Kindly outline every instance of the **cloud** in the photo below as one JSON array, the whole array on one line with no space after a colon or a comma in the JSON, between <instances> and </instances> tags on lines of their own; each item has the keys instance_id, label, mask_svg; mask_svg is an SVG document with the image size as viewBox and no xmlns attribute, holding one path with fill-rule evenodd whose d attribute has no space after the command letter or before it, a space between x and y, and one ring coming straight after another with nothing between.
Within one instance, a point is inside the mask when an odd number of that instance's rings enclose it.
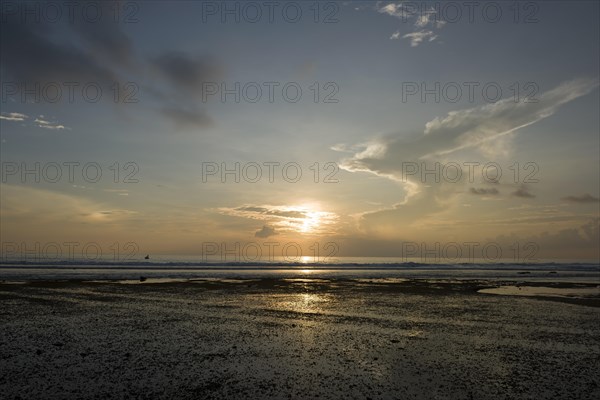
<instances>
[{"instance_id":1,"label":"cloud","mask_svg":"<svg viewBox=\"0 0 600 400\"><path fill-rule=\"evenodd\" d=\"M417 18L417 21L415 22L415 26L420 27L426 27L429 23L430 18L431 14L423 14Z\"/></svg>"},{"instance_id":2,"label":"cloud","mask_svg":"<svg viewBox=\"0 0 600 400\"><path fill-rule=\"evenodd\" d=\"M480 146L489 140L498 138L535 123L554 114L560 106L589 93L598 87L598 80L579 79L564 83L555 88L540 95L538 102L516 102L512 99L503 99L495 103L464 110L449 112L445 118L436 118L425 125L425 137L447 138L453 141L454 145L447 143L447 149L440 149L433 153L441 154L451 152L465 147Z\"/></svg>"},{"instance_id":3,"label":"cloud","mask_svg":"<svg viewBox=\"0 0 600 400\"><path fill-rule=\"evenodd\" d=\"M124 189L104 189L105 192L114 193L117 195L122 196L128 196L129 194L128 190Z\"/></svg>"},{"instance_id":4,"label":"cloud","mask_svg":"<svg viewBox=\"0 0 600 400\"><path fill-rule=\"evenodd\" d=\"M434 24L439 20L439 16L433 7L426 9L421 9L419 10L415 3L405 2L393 3L393 2L382 6L380 1L375 4L375 10L380 13L388 15L399 19L403 22L410 22L414 24L414 26L421 27L427 26L429 24Z\"/></svg>"},{"instance_id":5,"label":"cloud","mask_svg":"<svg viewBox=\"0 0 600 400\"><path fill-rule=\"evenodd\" d=\"M82 213L81 216L99 222L112 220L117 219L121 219L136 215L138 213L134 211L121 209L114 209L112 210L103 210L91 212Z\"/></svg>"},{"instance_id":6,"label":"cloud","mask_svg":"<svg viewBox=\"0 0 600 400\"><path fill-rule=\"evenodd\" d=\"M579 259L592 258L597 259L598 252L600 249L600 220L597 218L593 218L580 225L559 230L554 232L543 232L539 235L523 236L514 235L506 236L500 235L494 240L504 248L512 248L516 242L522 245L533 244L538 249L534 254L530 253L538 259L549 258L581 258ZM527 249L523 246L523 250L530 252L531 248ZM521 258L527 253L522 252Z\"/></svg>"},{"instance_id":7,"label":"cloud","mask_svg":"<svg viewBox=\"0 0 600 400\"><path fill-rule=\"evenodd\" d=\"M99 56L110 61L119 66L130 68L134 66L134 56L133 45L130 39L120 28L120 23L112 18L103 17L92 23L87 23L84 21L77 21L71 25L75 31L79 33L81 38L85 43L86 47L90 49L94 55ZM106 0L95 4L101 15L108 16L113 15L115 10L123 6L117 1L108 1Z\"/></svg>"},{"instance_id":8,"label":"cloud","mask_svg":"<svg viewBox=\"0 0 600 400\"><path fill-rule=\"evenodd\" d=\"M402 3L394 4L395 3L390 3L386 5L377 9L378 12L382 13L399 18L404 19L404 20L408 18L410 14L408 10L404 7L403 7Z\"/></svg>"},{"instance_id":9,"label":"cloud","mask_svg":"<svg viewBox=\"0 0 600 400\"><path fill-rule=\"evenodd\" d=\"M50 121L45 119L43 115L42 115L34 119L35 126L40 128L52 130L58 130L71 129L59 123ZM10 113L2 113L0 116L0 120L13 121L22 122L30 118L29 116L21 113L12 112Z\"/></svg>"},{"instance_id":10,"label":"cloud","mask_svg":"<svg viewBox=\"0 0 600 400\"><path fill-rule=\"evenodd\" d=\"M545 231L540 234L518 234L500 235L489 238L480 238L472 241L473 254L469 252L466 246L462 247L463 251L461 261L466 262L472 262L473 258L481 257L481 252L485 245L496 244L502 250L503 258L497 261L508 262L534 262L552 258L563 259L597 259L600 240L600 226L598 218L591 218L577 223L570 227L555 230L551 232ZM382 238L360 237L339 238L340 248L344 256L379 256L406 257L406 251L403 243L410 242L414 244L414 239L402 240L393 240ZM425 240L418 243L422 248L417 251L416 257L424 262L437 260L450 262L450 258L455 256L436 249L436 245L441 247L454 242L434 242ZM462 246L463 242L458 242L458 247ZM424 249L431 249L429 253ZM517 251L515 245L519 246Z\"/></svg>"},{"instance_id":11,"label":"cloud","mask_svg":"<svg viewBox=\"0 0 600 400\"><path fill-rule=\"evenodd\" d=\"M48 224L54 230L58 222L62 226L67 220L69 225L79 225L83 223L106 222L116 222L137 214L135 211L120 209L107 209L105 205L100 204L82 197L60 193L49 190L33 188L18 185L0 184L0 209L2 213L3 224L28 225L34 230L38 224Z\"/></svg>"},{"instance_id":12,"label":"cloud","mask_svg":"<svg viewBox=\"0 0 600 400\"><path fill-rule=\"evenodd\" d=\"M470 193L476 195L498 195L499 193L498 189L492 188L488 189L484 188L470 188Z\"/></svg>"},{"instance_id":13,"label":"cloud","mask_svg":"<svg viewBox=\"0 0 600 400\"><path fill-rule=\"evenodd\" d=\"M15 121L23 121L29 117L25 114L13 112L9 113L4 113L4 112L0 114L0 120Z\"/></svg>"},{"instance_id":14,"label":"cloud","mask_svg":"<svg viewBox=\"0 0 600 400\"><path fill-rule=\"evenodd\" d=\"M201 109L194 109L193 104L198 102L202 98L205 87L204 83L212 82L220 76L221 70L213 61L200 57L193 57L183 52L177 51L168 51L150 60L151 66L168 85L164 88L160 86L153 87L150 92L162 101L170 104L162 108L161 113L175 123L177 129L196 128L205 128L213 126L213 120Z\"/></svg>"},{"instance_id":15,"label":"cloud","mask_svg":"<svg viewBox=\"0 0 600 400\"><path fill-rule=\"evenodd\" d=\"M244 206L234 209L237 211L251 213L255 213L268 216L273 216L287 218L305 218L309 210L303 209L297 209L286 207L274 207Z\"/></svg>"},{"instance_id":16,"label":"cloud","mask_svg":"<svg viewBox=\"0 0 600 400\"><path fill-rule=\"evenodd\" d=\"M171 51L162 54L151 60L151 63L165 78L179 89L198 96L202 94L204 83L209 82L217 78L220 74L220 69L214 63L209 60L198 57L194 58L182 52L175 51Z\"/></svg>"},{"instance_id":17,"label":"cloud","mask_svg":"<svg viewBox=\"0 0 600 400\"><path fill-rule=\"evenodd\" d=\"M41 116L37 118L33 121L36 123L36 126L44 129L55 130L59 130L70 129L63 125L43 119L44 117L43 115L39 115Z\"/></svg>"},{"instance_id":18,"label":"cloud","mask_svg":"<svg viewBox=\"0 0 600 400\"><path fill-rule=\"evenodd\" d=\"M404 132L375 138L365 143L354 145L337 145L336 148L350 149L358 148L353 156L345 159L340 163L341 168L352 172L363 171L403 182L402 169L404 163L439 159L443 156L468 148L489 152L489 141L504 137L554 114L561 105L589 93L599 85L597 80L580 79L564 83L555 88L540 95L536 103L517 102L512 99L504 99L494 103L468 109L449 112L444 118L437 117L426 123L424 133L407 136Z\"/></svg>"},{"instance_id":19,"label":"cloud","mask_svg":"<svg viewBox=\"0 0 600 400\"><path fill-rule=\"evenodd\" d=\"M121 72L136 72L137 79L150 81L151 85L141 87L145 94L153 95L160 103L161 115L176 123L178 128L191 127L198 128L211 126L212 121L203 111L192 111L195 107L195 102L202 93L202 83L220 76L220 68L209 59L194 57L179 51L169 51L149 60L136 57L132 40L121 30L120 24L108 17L118 2L110 1L99 4L101 14L106 17L92 23L77 19L68 25L39 22L22 22L18 14L1 14L2 23L0 27L0 66L4 82L23 84L29 89L38 85L42 88L50 84L61 87L68 82L78 84L75 89L89 83L98 84L104 93L112 93L117 83L121 98L131 95L120 78ZM37 123L36 126L45 129L67 129L61 124ZM158 77L145 77L147 71L158 72ZM103 99L111 101L114 97L106 94ZM23 87L18 93L24 94ZM69 96L62 95L63 100Z\"/></svg>"},{"instance_id":20,"label":"cloud","mask_svg":"<svg viewBox=\"0 0 600 400\"><path fill-rule=\"evenodd\" d=\"M600 199L591 195L586 193L586 194L581 195L577 196L568 196L561 199L565 201L576 203L596 203L600 202Z\"/></svg>"},{"instance_id":21,"label":"cloud","mask_svg":"<svg viewBox=\"0 0 600 400\"><path fill-rule=\"evenodd\" d=\"M115 74L108 68L97 62L91 53L80 49L71 44L57 44L49 39L51 30L48 24L38 23L26 24L19 21L18 15L9 15L1 14L2 22L0 29L1 63L3 70L7 77L3 79L9 81L13 79L19 82L25 82L30 86L37 83L43 86L49 83L62 82L79 82L80 84L90 82L97 82L108 89L112 83L118 80Z\"/></svg>"},{"instance_id":22,"label":"cloud","mask_svg":"<svg viewBox=\"0 0 600 400\"><path fill-rule=\"evenodd\" d=\"M510 194L513 196L523 198L535 198L535 195L531 194L525 186L522 186L515 191Z\"/></svg>"},{"instance_id":23,"label":"cloud","mask_svg":"<svg viewBox=\"0 0 600 400\"><path fill-rule=\"evenodd\" d=\"M213 123L212 119L202 110L194 111L190 111L185 109L170 107L165 107L160 112L174 122L177 129L200 128L205 128L211 126Z\"/></svg>"},{"instance_id":24,"label":"cloud","mask_svg":"<svg viewBox=\"0 0 600 400\"><path fill-rule=\"evenodd\" d=\"M227 209L231 215L241 216L246 218L261 219L268 217L273 217L287 219L302 219L307 217L308 210L295 207L281 206L280 207L274 206L243 206L232 209Z\"/></svg>"},{"instance_id":25,"label":"cloud","mask_svg":"<svg viewBox=\"0 0 600 400\"><path fill-rule=\"evenodd\" d=\"M267 225L264 225L260 230L255 233L255 237L264 238L266 238L277 235L274 228Z\"/></svg>"},{"instance_id":26,"label":"cloud","mask_svg":"<svg viewBox=\"0 0 600 400\"><path fill-rule=\"evenodd\" d=\"M515 103L513 99L504 99L492 104L450 112L445 117L435 118L427 123L423 132L409 135L403 132L377 137L356 145L336 145L337 149L356 149L353 155L342 159L339 163L340 168L352 172L364 172L388 179L401 186L403 190L403 198L391 208L366 212L358 216L359 224L364 228L367 224L380 232L385 225L389 227L386 233L393 234L393 225L403 224L410 225L430 215L442 212L452 205L456 194L465 193L461 185L466 182L465 173L461 182L453 183L444 182L427 185L422 182L419 175L407 176L404 169L407 163L426 164L430 166L435 162L444 163L452 153L452 161L460 163L460 158L466 149L475 150L490 155L489 141L517 134L520 129L533 124L554 114L560 106L593 91L598 85L597 80L580 79L564 83L549 91L542 93L535 103ZM534 197L526 188L519 188L512 195L523 198Z\"/></svg>"},{"instance_id":27,"label":"cloud","mask_svg":"<svg viewBox=\"0 0 600 400\"><path fill-rule=\"evenodd\" d=\"M0 229L3 242L31 243L40 242L42 247L49 242L56 242L60 243L71 242L83 243L90 242L101 244L103 251L109 249L112 243L119 242L126 243L132 240L143 240L138 232L149 232L157 223L154 218L146 218L140 211L127 209L117 203L101 202L86 196L86 192L72 190L62 191L49 190L23 185L0 184L0 213L2 217ZM171 221L162 221L161 227L168 226ZM115 197L115 202L124 198ZM76 251L82 251L80 246ZM93 193L87 193L90 197Z\"/></svg>"},{"instance_id":28,"label":"cloud","mask_svg":"<svg viewBox=\"0 0 600 400\"><path fill-rule=\"evenodd\" d=\"M420 44L427 38L429 42L433 41L438 37L431 31L422 30L420 31L414 32L406 34L401 37L405 38L410 39L411 45L411 47L416 47Z\"/></svg>"},{"instance_id":29,"label":"cloud","mask_svg":"<svg viewBox=\"0 0 600 400\"><path fill-rule=\"evenodd\" d=\"M350 153L354 153L359 150L361 149L362 145L356 145L350 146L341 142L330 147L331 150L338 152Z\"/></svg>"},{"instance_id":30,"label":"cloud","mask_svg":"<svg viewBox=\"0 0 600 400\"><path fill-rule=\"evenodd\" d=\"M317 210L307 206L244 205L239 207L231 208L221 208L217 210L220 214L255 220L266 221L268 226L276 230L280 233L295 233L330 234L334 232L339 217L335 213Z\"/></svg>"},{"instance_id":31,"label":"cloud","mask_svg":"<svg viewBox=\"0 0 600 400\"><path fill-rule=\"evenodd\" d=\"M390 3L382 6L378 1L375 6L376 11L399 19L404 23L409 22L418 30L402 35L399 30L393 33L389 39L396 40L401 37L410 41L412 47L416 47L426 41L430 42L434 41L438 38L438 34L433 30L438 30L442 28L446 25L446 21L442 20L436 10L432 7L425 9L413 3Z\"/></svg>"},{"instance_id":32,"label":"cloud","mask_svg":"<svg viewBox=\"0 0 600 400\"><path fill-rule=\"evenodd\" d=\"M417 17L415 24L416 27L424 28L431 25L439 29L446 25L447 22L439 19L437 12L432 8L428 9L430 10L425 11Z\"/></svg>"}]
</instances>

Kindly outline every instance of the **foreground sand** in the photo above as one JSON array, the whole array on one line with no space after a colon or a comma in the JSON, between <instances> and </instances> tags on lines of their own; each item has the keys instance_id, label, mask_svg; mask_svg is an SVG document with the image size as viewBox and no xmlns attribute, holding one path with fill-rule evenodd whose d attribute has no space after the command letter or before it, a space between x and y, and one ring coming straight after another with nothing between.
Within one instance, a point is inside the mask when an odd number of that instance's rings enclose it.
<instances>
[{"instance_id":1,"label":"foreground sand","mask_svg":"<svg viewBox=\"0 0 600 400\"><path fill-rule=\"evenodd\" d=\"M427 282L260 280L256 281L202 281L183 283L47 282L23 284L0 284L0 398L21 398L180 398L189 399L212 398L299 398L496 399L600 399L600 336L600 311L598 301L505 296L477 293L480 288L493 286L482 282Z\"/></svg>"}]
</instances>

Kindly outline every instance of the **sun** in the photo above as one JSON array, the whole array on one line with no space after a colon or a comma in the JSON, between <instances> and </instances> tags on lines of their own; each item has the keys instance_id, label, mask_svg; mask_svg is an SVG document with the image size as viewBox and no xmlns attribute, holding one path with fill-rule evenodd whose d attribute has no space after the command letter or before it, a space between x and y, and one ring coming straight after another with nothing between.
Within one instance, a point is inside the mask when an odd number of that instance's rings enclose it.
<instances>
[{"instance_id":1,"label":"sun","mask_svg":"<svg viewBox=\"0 0 600 400\"><path fill-rule=\"evenodd\" d=\"M301 256L300 261L302 264L306 264L310 263L312 259L311 256Z\"/></svg>"},{"instance_id":2,"label":"sun","mask_svg":"<svg viewBox=\"0 0 600 400\"><path fill-rule=\"evenodd\" d=\"M322 213L317 211L307 211L300 227L300 231L303 233L310 233L318 230L321 224Z\"/></svg>"},{"instance_id":3,"label":"sun","mask_svg":"<svg viewBox=\"0 0 600 400\"><path fill-rule=\"evenodd\" d=\"M278 211L278 216L281 220L278 224L289 230L302 234L321 235L327 232L331 232L332 227L336 222L338 217L334 212L322 211L318 203L313 202L281 207Z\"/></svg>"}]
</instances>

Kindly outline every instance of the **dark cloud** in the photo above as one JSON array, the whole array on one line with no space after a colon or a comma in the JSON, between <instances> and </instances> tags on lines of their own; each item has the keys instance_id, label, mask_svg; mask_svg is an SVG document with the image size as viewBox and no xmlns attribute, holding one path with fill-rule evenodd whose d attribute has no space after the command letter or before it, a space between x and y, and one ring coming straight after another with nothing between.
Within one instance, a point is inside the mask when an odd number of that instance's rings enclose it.
<instances>
[{"instance_id":1,"label":"dark cloud","mask_svg":"<svg viewBox=\"0 0 600 400\"><path fill-rule=\"evenodd\" d=\"M194 58L182 52L172 51L163 54L151 60L152 65L172 84L178 89L200 95L203 89L203 83L216 79L220 75L219 68L213 63L207 59L199 58Z\"/></svg>"},{"instance_id":2,"label":"dark cloud","mask_svg":"<svg viewBox=\"0 0 600 400\"><path fill-rule=\"evenodd\" d=\"M260 230L255 233L255 237L263 238L267 238L276 235L275 229L267 225L264 225Z\"/></svg>"},{"instance_id":3,"label":"dark cloud","mask_svg":"<svg viewBox=\"0 0 600 400\"><path fill-rule=\"evenodd\" d=\"M236 208L236 211L240 211L258 213L266 215L287 218L305 218L307 214L303 211L291 210L283 210L275 208L271 209L263 207L247 206L243 206L245 207L240 207Z\"/></svg>"},{"instance_id":4,"label":"dark cloud","mask_svg":"<svg viewBox=\"0 0 600 400\"><path fill-rule=\"evenodd\" d=\"M302 211L298 211L290 210L291 211L283 210L271 210L266 213L266 214L280 217L289 218L304 218L306 217L306 213Z\"/></svg>"},{"instance_id":5,"label":"dark cloud","mask_svg":"<svg viewBox=\"0 0 600 400\"><path fill-rule=\"evenodd\" d=\"M249 206L245 206L243 207L239 207L234 210L239 211L247 211L254 212L263 213L268 211L268 209L263 207Z\"/></svg>"},{"instance_id":6,"label":"dark cloud","mask_svg":"<svg viewBox=\"0 0 600 400\"><path fill-rule=\"evenodd\" d=\"M533 198L536 196L532 194L531 194L526 187L523 186L510 194L513 196L523 198Z\"/></svg>"},{"instance_id":7,"label":"dark cloud","mask_svg":"<svg viewBox=\"0 0 600 400\"><path fill-rule=\"evenodd\" d=\"M79 19L64 25L39 22L31 23L22 22L17 14L1 15L0 34L0 67L3 83L12 81L17 85L24 84L26 88L34 88L38 84L42 87L51 83L63 89L63 99L67 98L68 89L64 83L75 82L79 90L88 83L98 84L104 93L112 93L101 98L111 100L114 84L120 82L118 71L124 68L130 72L135 71L141 79L143 60L136 59L132 41L112 18L116 1L96 2L105 18L101 18L94 22L86 22ZM217 76L219 70L212 62L199 58L194 58L182 52L167 52L151 60L151 66L157 69L163 79L154 79L151 87L143 86L144 92L153 95L161 104L161 114L175 123L177 129L196 128L207 128L214 123L204 110L197 110L194 104L197 97L201 95L202 82ZM123 98L128 95L123 84L118 86ZM66 34L69 40L60 39Z\"/></svg>"},{"instance_id":8,"label":"dark cloud","mask_svg":"<svg viewBox=\"0 0 600 400\"><path fill-rule=\"evenodd\" d=\"M600 199L591 195L587 193L579 196L568 196L561 199L565 201L577 203L596 203L600 202Z\"/></svg>"},{"instance_id":9,"label":"dark cloud","mask_svg":"<svg viewBox=\"0 0 600 400\"><path fill-rule=\"evenodd\" d=\"M82 8L88 2L93 4L94 21L85 20L83 13L79 12L70 13L66 9L62 15L64 19L50 23L43 18L23 18L28 6L23 2L14 9L7 7L1 15L2 27L2 51L8 50L12 52L11 46L20 44L31 44L32 34L37 37L37 41L54 36L58 31L66 31L72 42L81 44L85 49L85 56L91 58L103 58L122 66L132 65L133 59L133 46L130 39L121 29L119 20L115 20L115 10L122 9L124 5L120 1L114 0L92 1L85 0L77 2L77 7ZM32 57L46 55L32 50L40 50L36 47L23 52L23 57L28 55ZM45 67L45 57L40 64ZM48 40L43 40L44 45L49 44ZM49 50L56 50L55 46Z\"/></svg>"},{"instance_id":10,"label":"dark cloud","mask_svg":"<svg viewBox=\"0 0 600 400\"><path fill-rule=\"evenodd\" d=\"M41 24L27 24L19 22L17 17L10 15L1 15L2 22L0 30L1 66L3 74L5 74L11 79L31 85L38 83L42 85L52 82L76 82L80 83L95 82L106 85L117 80L115 74L109 69L97 63L91 55L70 44L59 45L49 40L49 28Z\"/></svg>"},{"instance_id":11,"label":"dark cloud","mask_svg":"<svg viewBox=\"0 0 600 400\"><path fill-rule=\"evenodd\" d=\"M199 57L195 58L183 52L171 51L162 54L149 61L167 85L159 85L150 91L157 99L171 103L162 110L163 114L175 122L178 129L193 128L206 128L214 125L212 120L203 110L189 111L189 104L197 103L202 94L204 82L208 82L217 78L220 70L212 62Z\"/></svg>"},{"instance_id":12,"label":"dark cloud","mask_svg":"<svg viewBox=\"0 0 600 400\"><path fill-rule=\"evenodd\" d=\"M182 108L166 107L161 110L162 114L164 115L174 122L177 129L198 128L205 128L211 126L213 122L211 118L202 110L194 111L187 110Z\"/></svg>"},{"instance_id":13,"label":"dark cloud","mask_svg":"<svg viewBox=\"0 0 600 400\"><path fill-rule=\"evenodd\" d=\"M498 195L499 193L499 191L497 189L493 188L489 189L483 188L470 188L470 193L471 193L475 195Z\"/></svg>"},{"instance_id":14,"label":"dark cloud","mask_svg":"<svg viewBox=\"0 0 600 400\"><path fill-rule=\"evenodd\" d=\"M118 65L130 68L134 65L134 54L132 42L128 36L121 30L118 22L114 22L111 18L101 18L98 22L92 23L79 23L73 25L73 29L80 34L86 45L94 54L99 55ZM102 8L102 15L111 15L111 10L115 8L114 2L107 2L105 1L100 3Z\"/></svg>"}]
</instances>

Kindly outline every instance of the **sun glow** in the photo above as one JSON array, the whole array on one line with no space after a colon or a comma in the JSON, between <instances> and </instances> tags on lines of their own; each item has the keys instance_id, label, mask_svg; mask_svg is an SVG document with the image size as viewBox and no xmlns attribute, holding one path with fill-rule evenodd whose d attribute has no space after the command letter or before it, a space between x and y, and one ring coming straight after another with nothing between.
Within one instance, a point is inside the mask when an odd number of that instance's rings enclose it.
<instances>
[{"instance_id":1,"label":"sun glow","mask_svg":"<svg viewBox=\"0 0 600 400\"><path fill-rule=\"evenodd\" d=\"M313 232L319 229L321 225L321 219L324 213L317 211L307 211L300 227L300 231L303 233L308 233Z\"/></svg>"},{"instance_id":2,"label":"sun glow","mask_svg":"<svg viewBox=\"0 0 600 400\"><path fill-rule=\"evenodd\" d=\"M335 212L322 211L320 204L315 202L292 205L245 205L234 208L219 208L221 214L245 218L255 220L259 220L268 228L263 228L260 233L282 234L289 233L296 233L314 235L321 235L334 234L340 217Z\"/></svg>"}]
</instances>

